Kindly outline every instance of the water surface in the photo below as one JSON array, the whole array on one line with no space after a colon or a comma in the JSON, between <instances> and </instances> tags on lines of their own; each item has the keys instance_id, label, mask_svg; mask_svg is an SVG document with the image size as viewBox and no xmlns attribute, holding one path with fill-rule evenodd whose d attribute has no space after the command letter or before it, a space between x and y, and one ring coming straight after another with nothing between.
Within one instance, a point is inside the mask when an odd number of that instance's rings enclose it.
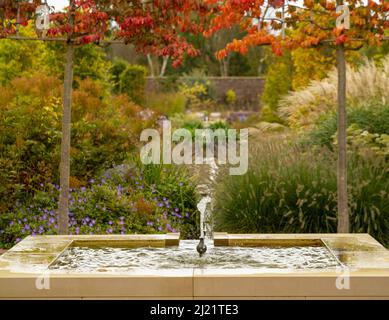
<instances>
[{"instance_id":1,"label":"water surface","mask_svg":"<svg viewBox=\"0 0 389 320\"><path fill-rule=\"evenodd\" d=\"M337 268L339 264L335 257L324 247L312 246L280 247L214 247L211 242L207 243L208 251L201 259L195 249L198 241L181 241L180 247L158 248L118 248L104 247L100 248L72 247L68 249L51 265L50 270L57 270L79 272L124 272L139 269L170 269L168 270L197 268L210 269L248 269L259 270L282 269L286 270L307 269L320 269Z\"/></svg>"}]
</instances>

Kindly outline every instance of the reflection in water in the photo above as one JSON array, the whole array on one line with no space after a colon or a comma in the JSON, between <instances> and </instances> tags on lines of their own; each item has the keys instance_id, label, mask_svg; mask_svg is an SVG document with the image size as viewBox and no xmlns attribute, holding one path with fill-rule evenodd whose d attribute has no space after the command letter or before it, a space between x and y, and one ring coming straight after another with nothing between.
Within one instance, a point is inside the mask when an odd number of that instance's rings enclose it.
<instances>
[{"instance_id":1,"label":"reflection in water","mask_svg":"<svg viewBox=\"0 0 389 320\"><path fill-rule=\"evenodd\" d=\"M50 268L52 270L79 272L123 272L140 269L185 269L192 268L217 269L243 269L248 268L256 270L279 269L289 270L302 269L322 269L335 268L340 265L325 247L299 246L291 247L216 247L209 245L208 252L201 258L192 251L198 241L181 241L180 247L162 248L114 248L108 247L98 248L78 247L70 248L62 254Z\"/></svg>"}]
</instances>

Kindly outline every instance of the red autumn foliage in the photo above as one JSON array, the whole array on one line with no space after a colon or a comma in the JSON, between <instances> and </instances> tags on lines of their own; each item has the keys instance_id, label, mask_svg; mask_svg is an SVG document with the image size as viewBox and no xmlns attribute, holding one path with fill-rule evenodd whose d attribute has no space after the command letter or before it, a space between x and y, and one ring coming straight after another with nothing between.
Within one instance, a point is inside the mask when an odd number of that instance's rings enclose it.
<instances>
[{"instance_id":1,"label":"red autumn foliage","mask_svg":"<svg viewBox=\"0 0 389 320\"><path fill-rule=\"evenodd\" d=\"M184 54L192 56L197 55L198 51L182 37L183 32L199 33L203 31L203 26L207 12L207 7L202 1L184 0L151 0L146 3L141 0L73 0L73 6L62 12L52 13L50 17L51 25L47 33L48 37L56 37L67 38L77 45L81 45L104 40L121 40L125 42L134 44L138 51L145 53L150 53L161 56L172 56L174 66L179 65ZM19 9L20 23L25 24L33 18L36 7L41 4L41 0L36 0L31 5L26 1L21 1L19 6L15 5L15 1L0 0L0 16L4 17L0 24L0 37L7 37L15 34L16 30L15 20Z\"/></svg>"},{"instance_id":2,"label":"red autumn foliage","mask_svg":"<svg viewBox=\"0 0 389 320\"><path fill-rule=\"evenodd\" d=\"M0 0L0 38L4 38L16 33L17 25L12 23L12 21L16 21L18 14L18 5L19 7L19 22L21 26L26 26L28 23L28 21L35 11L36 7L41 3L41 0L34 0L31 4L27 1L22 2L18 3L13 0Z\"/></svg>"},{"instance_id":3,"label":"red autumn foliage","mask_svg":"<svg viewBox=\"0 0 389 320\"><path fill-rule=\"evenodd\" d=\"M306 0L302 1L294 0L285 1L281 0L227 0L223 1L213 0L206 0L206 4L210 7L208 16L211 20L211 24L204 34L208 36L222 29L229 29L235 26L239 26L244 35L241 39L233 41L217 54L218 59L222 59L231 51L242 53L246 53L250 47L270 44L277 55L281 54L281 48L311 47L319 45L324 41L332 41L335 45L357 46L364 42L371 44L380 44L385 32L389 25L388 19L389 5L388 0L369 0L367 4L362 0L351 0L347 1L350 11L351 28L349 30L343 29L336 29L336 20L340 17L336 10L337 5L335 0ZM354 41L358 38L362 41ZM282 28L286 31L281 32Z\"/></svg>"}]
</instances>

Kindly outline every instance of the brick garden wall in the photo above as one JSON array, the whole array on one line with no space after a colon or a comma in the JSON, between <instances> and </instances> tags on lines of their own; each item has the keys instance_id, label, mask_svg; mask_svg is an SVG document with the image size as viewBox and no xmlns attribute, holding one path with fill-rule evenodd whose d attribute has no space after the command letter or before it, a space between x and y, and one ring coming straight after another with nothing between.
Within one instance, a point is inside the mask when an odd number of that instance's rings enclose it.
<instances>
[{"instance_id":1,"label":"brick garden wall","mask_svg":"<svg viewBox=\"0 0 389 320\"><path fill-rule=\"evenodd\" d=\"M223 102L227 91L231 89L234 91L237 97L237 102L234 108L238 110L259 110L260 106L260 97L263 93L265 81L263 78L255 77L209 77L208 80L212 83L214 90L219 102ZM146 87L147 92L161 91L161 83L166 78L147 78Z\"/></svg>"}]
</instances>

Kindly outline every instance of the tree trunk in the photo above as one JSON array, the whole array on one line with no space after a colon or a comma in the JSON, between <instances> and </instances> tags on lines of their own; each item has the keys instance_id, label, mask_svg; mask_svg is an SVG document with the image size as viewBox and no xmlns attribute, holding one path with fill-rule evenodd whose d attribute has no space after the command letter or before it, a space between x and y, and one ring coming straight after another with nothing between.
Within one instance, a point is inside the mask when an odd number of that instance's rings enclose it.
<instances>
[{"instance_id":1,"label":"tree trunk","mask_svg":"<svg viewBox=\"0 0 389 320\"><path fill-rule=\"evenodd\" d=\"M337 55L338 83L338 183L338 233L349 233L350 229L349 224L348 201L347 186L347 121L346 98L346 71L345 50L343 45L339 45L337 48Z\"/></svg>"},{"instance_id":2,"label":"tree trunk","mask_svg":"<svg viewBox=\"0 0 389 320\"><path fill-rule=\"evenodd\" d=\"M164 76L166 72L167 65L169 60L169 56L164 56L163 58L163 62L160 74L160 77L164 77Z\"/></svg>"},{"instance_id":3,"label":"tree trunk","mask_svg":"<svg viewBox=\"0 0 389 320\"><path fill-rule=\"evenodd\" d=\"M228 77L228 71L229 63L228 58L226 58L222 59L219 63L220 65L221 77Z\"/></svg>"},{"instance_id":4,"label":"tree trunk","mask_svg":"<svg viewBox=\"0 0 389 320\"><path fill-rule=\"evenodd\" d=\"M153 79L155 76L154 70L154 66L152 58L150 54L147 54L147 58L149 66L150 74L150 75Z\"/></svg>"},{"instance_id":5,"label":"tree trunk","mask_svg":"<svg viewBox=\"0 0 389 320\"><path fill-rule=\"evenodd\" d=\"M66 50L66 61L64 81L63 107L62 118L62 135L61 152L60 175L60 188L59 211L59 234L64 235L68 234L69 210L69 189L70 167L70 156L71 134L71 117L72 95L73 74L74 54L74 47L72 43L68 43Z\"/></svg>"}]
</instances>

